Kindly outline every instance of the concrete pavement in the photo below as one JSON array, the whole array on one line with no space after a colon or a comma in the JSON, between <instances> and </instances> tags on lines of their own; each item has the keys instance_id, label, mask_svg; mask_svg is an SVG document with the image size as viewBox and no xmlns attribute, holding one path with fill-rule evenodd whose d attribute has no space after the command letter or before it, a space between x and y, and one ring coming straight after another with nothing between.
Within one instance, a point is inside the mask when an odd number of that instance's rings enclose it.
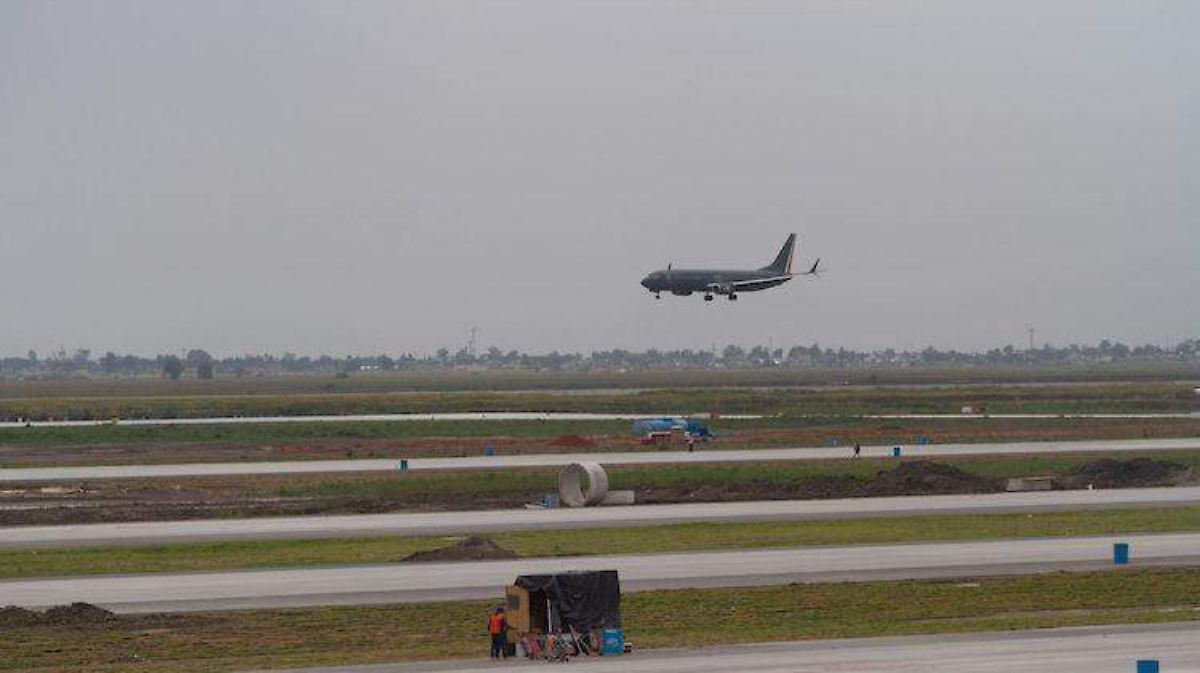
<instances>
[{"instance_id":1,"label":"concrete pavement","mask_svg":"<svg viewBox=\"0 0 1200 673\"><path fill-rule=\"evenodd\" d=\"M1159 659L1163 673L1200 673L1200 622L1154 625L1124 625L1003 632L755 644L692 649L640 651L628 656L604 658L576 658L570 669L599 673L803 673L1012 673L1043 671L1058 673L1135 673L1137 659ZM437 662L308 668L275 673L415 673L419 672L490 673L497 671L528 673L546 670L543 662L492 662L482 659L471 661Z\"/></svg>"},{"instance_id":2,"label":"concrete pavement","mask_svg":"<svg viewBox=\"0 0 1200 673\"><path fill-rule=\"evenodd\" d=\"M0 548L100 545L138 545L225 540L297 539L394 535L405 536L438 535L541 529L662 525L695 522L735 522L834 519L872 517L1053 511L1126 507L1162 507L1200 505L1200 487L1053 491L1047 492L857 498L801 501L791 500L751 502L677 504L542 510L536 509L319 516L12 527L0 528Z\"/></svg>"},{"instance_id":3,"label":"concrete pavement","mask_svg":"<svg viewBox=\"0 0 1200 673\"><path fill-rule=\"evenodd\" d=\"M818 460L845 458L851 453L849 447L744 450L655 451L554 454L529 454L451 458L414 458L407 461L407 471L477 469L499 469L529 467L556 467L578 462L632 465L683 463ZM369 460L343 460L176 464L158 465L115 465L0 469L0 482L81 480L86 479L313 473L368 471L397 471L400 462L390 459ZM931 457L1088 452L1120 452L1200 449L1200 438L1177 439L1107 440L921 445L903 446L902 452L905 457ZM862 449L865 457L891 456L892 446L869 446Z\"/></svg>"},{"instance_id":4,"label":"concrete pavement","mask_svg":"<svg viewBox=\"0 0 1200 673\"><path fill-rule=\"evenodd\" d=\"M666 554L521 559L509 561L460 562L311 568L306 569L97 576L0 581L0 604L40 607L86 601L120 612L154 612L324 605L417 602L493 598L518 575L580 570L617 569L625 591L726 586L750 586L793 583L1022 574L1053 570L1110 569L1113 542L1130 542L1134 565L1200 565L1200 533L1065 538L747 550Z\"/></svg>"}]
</instances>

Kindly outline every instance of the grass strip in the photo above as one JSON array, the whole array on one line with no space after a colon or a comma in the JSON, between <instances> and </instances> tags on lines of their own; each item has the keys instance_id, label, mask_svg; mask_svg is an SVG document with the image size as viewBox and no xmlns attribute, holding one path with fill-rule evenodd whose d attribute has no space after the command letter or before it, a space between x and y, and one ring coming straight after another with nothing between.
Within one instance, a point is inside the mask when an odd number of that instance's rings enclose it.
<instances>
[{"instance_id":1,"label":"grass strip","mask_svg":"<svg viewBox=\"0 0 1200 673\"><path fill-rule=\"evenodd\" d=\"M642 413L672 413L710 411L733 413L853 415L887 413L958 413L964 401L983 405L992 413L1079 413L1188 412L1195 409L1194 395L1187 385L1171 383L1134 383L1106 385L1019 386L980 386L965 390L952 387L904 388L826 388L822 389L709 387L705 388L664 388L576 395L547 392L517 392L451 391L431 393L395 392L330 392L283 394L154 395L137 397L44 397L0 398L0 420L47 419L104 420L115 418L205 418L225 416L283 416L497 411L562 411Z\"/></svg>"},{"instance_id":2,"label":"grass strip","mask_svg":"<svg viewBox=\"0 0 1200 673\"><path fill-rule=\"evenodd\" d=\"M528 493L551 490L558 470L553 468L428 472L335 474L282 479L268 494L283 497L313 497L392 498L424 493L452 492L462 494ZM672 464L633 466L617 465L605 467L612 488L642 490L688 485L692 486L746 484L768 485L781 488L805 479L821 478L868 479L880 471L894 468L899 463L892 459L869 458L853 460ZM1158 451L939 457L936 462L951 465L967 473L993 479L1033 475L1065 475L1075 468L1100 459L1126 460L1142 458L1173 462L1200 472L1200 450ZM771 497L768 487L760 498Z\"/></svg>"},{"instance_id":3,"label":"grass strip","mask_svg":"<svg viewBox=\"0 0 1200 673\"><path fill-rule=\"evenodd\" d=\"M1200 620L1200 569L1147 569L1109 572L1065 573L955 581L911 581L645 592L624 596L622 610L627 636L640 648L671 647L793 640L968 632L1107 624ZM0 671L86 670L101 673L123 673L148 670L178 673L483 657L488 644L483 625L489 601L380 606L241 611L167 615L129 615L94 624L19 626L5 629L0 645Z\"/></svg>"},{"instance_id":4,"label":"grass strip","mask_svg":"<svg viewBox=\"0 0 1200 673\"><path fill-rule=\"evenodd\" d=\"M496 543L524 557L569 556L890 543L914 541L946 541L1191 531L1200 530L1200 507L1181 507L975 515L958 515L755 523L703 523L606 529L522 531L489 535ZM443 547L460 539L453 537L373 537L367 538L210 542L131 547L52 548L0 552L0 578L118 573L181 572L397 562L412 553Z\"/></svg>"}]
</instances>

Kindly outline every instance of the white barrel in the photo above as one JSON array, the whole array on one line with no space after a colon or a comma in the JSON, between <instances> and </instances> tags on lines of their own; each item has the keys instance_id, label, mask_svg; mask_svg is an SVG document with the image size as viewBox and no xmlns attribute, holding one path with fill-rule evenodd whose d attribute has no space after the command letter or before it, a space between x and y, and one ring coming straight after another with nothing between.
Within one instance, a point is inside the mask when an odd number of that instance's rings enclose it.
<instances>
[{"instance_id":1,"label":"white barrel","mask_svg":"<svg viewBox=\"0 0 1200 673\"><path fill-rule=\"evenodd\" d=\"M598 505L608 493L608 480L607 475L603 468L598 463L573 463L563 468L558 475L557 488L560 504L569 507L581 507Z\"/></svg>"}]
</instances>

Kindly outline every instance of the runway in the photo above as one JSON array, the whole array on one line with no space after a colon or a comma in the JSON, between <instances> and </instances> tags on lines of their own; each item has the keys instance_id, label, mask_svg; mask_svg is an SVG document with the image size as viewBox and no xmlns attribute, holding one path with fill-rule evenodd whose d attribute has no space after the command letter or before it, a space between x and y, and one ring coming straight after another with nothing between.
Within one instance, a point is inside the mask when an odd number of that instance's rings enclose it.
<instances>
[{"instance_id":1,"label":"runway","mask_svg":"<svg viewBox=\"0 0 1200 673\"><path fill-rule=\"evenodd\" d=\"M433 470L498 469L530 467L555 467L577 462L634 465L684 463L818 460L846 458L851 454L848 446L743 450L656 451L571 453L567 454L528 454L450 458L416 458L407 460L407 471ZM391 458L361 460L337 460L85 466L0 469L0 482L196 476L319 473L365 471L397 471L401 464ZM921 445L902 446L902 456L909 457L977 456L1033 453L1118 452L1200 449L1200 438L1107 440ZM863 446L864 457L886 457L892 455L893 446Z\"/></svg>"},{"instance_id":2,"label":"runway","mask_svg":"<svg viewBox=\"0 0 1200 673\"><path fill-rule=\"evenodd\" d=\"M500 561L379 565L283 570L127 575L13 580L0 582L0 605L39 607L83 601L125 613L436 601L495 598L517 575L614 568L620 572L623 590L769 585L773 584L1021 574L1048 571L1110 568L1113 542L1129 542L1134 565L1200 565L1200 533L1174 534L803 548L612 556L541 558Z\"/></svg>"},{"instance_id":3,"label":"runway","mask_svg":"<svg viewBox=\"0 0 1200 673\"><path fill-rule=\"evenodd\" d=\"M118 426L221 425L350 422L476 421L604 421L652 419L676 416L671 414L564 412L514 412L491 411L483 412L398 413L382 414L205 417L197 418L168 418L40 421L0 422L0 428L54 428ZM720 417L731 420L749 420L762 419L763 415L745 414L728 414ZM1130 418L1143 418L1142 414Z\"/></svg>"},{"instance_id":4,"label":"runway","mask_svg":"<svg viewBox=\"0 0 1200 673\"><path fill-rule=\"evenodd\" d=\"M321 516L14 527L0 528L0 548L100 545L140 545L227 540L302 539L326 537L405 536L440 535L540 529L658 525L698 522L740 522L860 518L864 517L974 514L1138 507L1200 505L1200 487L1054 491L1030 493L852 498L829 500L704 503L543 510L539 509Z\"/></svg>"},{"instance_id":5,"label":"runway","mask_svg":"<svg viewBox=\"0 0 1200 673\"><path fill-rule=\"evenodd\" d=\"M184 418L101 419L75 420L21 421L0 421L0 428L56 428L116 426L220 425L348 422L358 423L424 421L606 421L651 419L677 416L663 413L522 412L483 411L477 412L410 413L286 416L247 416ZM857 414L845 415L823 414L806 414L795 417L817 419L841 418L913 420L1042 419L1179 419L1200 418L1200 412L1148 413L1079 413L945 414ZM756 414L722 414L720 418L728 420L758 420L767 416ZM707 418L708 414L686 415L690 418Z\"/></svg>"},{"instance_id":6,"label":"runway","mask_svg":"<svg viewBox=\"0 0 1200 673\"><path fill-rule=\"evenodd\" d=\"M861 673L1017 673L1025 671L1053 671L1057 673L1135 673L1137 659L1158 659L1163 673L1200 673L1200 622L1155 625L1124 625L1020 631L755 644L691 649L640 651L623 657L574 659L570 669L599 673L737 673L827 673L834 671ZM297 669L279 673L405 673L428 672L481 673L499 670L524 673L546 670L545 662L498 663L476 660L470 661L364 665Z\"/></svg>"}]
</instances>

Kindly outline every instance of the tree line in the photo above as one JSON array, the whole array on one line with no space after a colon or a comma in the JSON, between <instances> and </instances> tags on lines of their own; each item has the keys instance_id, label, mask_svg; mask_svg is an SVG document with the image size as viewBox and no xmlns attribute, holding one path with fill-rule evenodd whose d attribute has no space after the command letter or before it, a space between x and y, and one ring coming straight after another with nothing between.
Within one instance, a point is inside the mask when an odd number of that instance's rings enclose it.
<instances>
[{"instance_id":1,"label":"tree line","mask_svg":"<svg viewBox=\"0 0 1200 673\"><path fill-rule=\"evenodd\" d=\"M681 349L633 351L617 349L585 353L557 352L535 354L492 347L480 352L464 347L453 352L445 347L430 355L397 354L334 356L327 355L253 354L216 358L203 349L191 349L178 355L167 353L150 357L109 351L94 357L90 349L60 350L45 357L31 350L23 357L0 357L0 378L53 378L71 376L161 376L175 380L186 376L208 380L217 375L228 376L296 374L346 375L363 372L430 371L469 368L551 371L804 367L846 368L880 366L907 366L1083 365L1112 362L1200 362L1200 339L1188 339L1174 346L1142 345L1132 346L1105 339L1096 344L1019 349L1011 345L980 351L941 350L930 346L918 351L887 349L868 351L800 344L786 349L759 345L748 348L732 344L718 350Z\"/></svg>"}]
</instances>

